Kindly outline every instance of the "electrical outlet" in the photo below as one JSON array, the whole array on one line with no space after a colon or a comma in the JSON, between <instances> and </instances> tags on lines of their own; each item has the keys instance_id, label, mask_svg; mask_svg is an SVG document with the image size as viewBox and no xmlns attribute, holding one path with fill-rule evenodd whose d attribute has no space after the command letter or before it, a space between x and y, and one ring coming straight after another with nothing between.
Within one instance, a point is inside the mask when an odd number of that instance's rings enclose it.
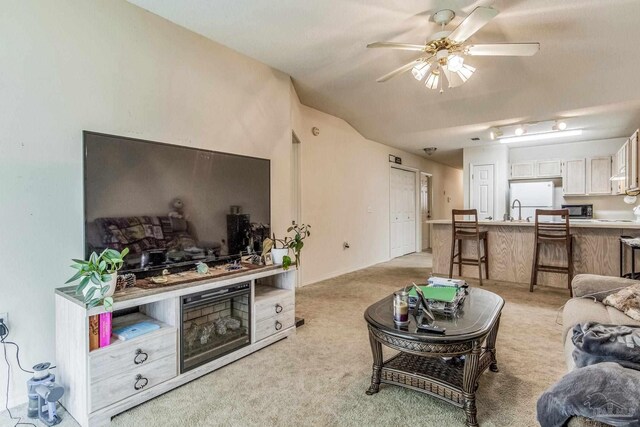
<instances>
[{"instance_id":1,"label":"electrical outlet","mask_svg":"<svg viewBox=\"0 0 640 427\"><path fill-rule=\"evenodd\" d=\"M8 313L0 313L0 320L6 325L8 325Z\"/></svg>"}]
</instances>

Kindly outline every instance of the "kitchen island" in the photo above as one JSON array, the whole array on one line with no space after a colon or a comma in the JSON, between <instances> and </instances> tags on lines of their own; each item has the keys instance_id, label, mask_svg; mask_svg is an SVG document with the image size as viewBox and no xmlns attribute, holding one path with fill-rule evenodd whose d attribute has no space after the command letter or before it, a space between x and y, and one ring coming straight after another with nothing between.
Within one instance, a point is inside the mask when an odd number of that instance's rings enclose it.
<instances>
[{"instance_id":1,"label":"kitchen island","mask_svg":"<svg viewBox=\"0 0 640 427\"><path fill-rule=\"evenodd\" d=\"M629 221L601 220L578 220L570 220L571 231L574 247L574 274L586 273L613 276L620 276L620 250L619 239L622 235L640 237L640 223ZM480 228L488 231L489 279L495 280L522 283L530 283L534 246L534 223L523 221L479 221ZM433 273L439 275L448 275L452 240L451 220L432 220L426 222L432 225ZM566 253L562 245L554 244L546 244L541 247L540 254L541 263L548 265L566 265ZM565 274L541 272L538 275L538 285L544 285L567 288L567 279ZM471 258L476 258L476 247L474 242L466 241L464 245L464 256ZM478 278L478 267L464 265L462 271L462 277ZM627 253L625 271L630 271L630 253ZM454 275L457 275L457 266L454 266Z\"/></svg>"}]
</instances>

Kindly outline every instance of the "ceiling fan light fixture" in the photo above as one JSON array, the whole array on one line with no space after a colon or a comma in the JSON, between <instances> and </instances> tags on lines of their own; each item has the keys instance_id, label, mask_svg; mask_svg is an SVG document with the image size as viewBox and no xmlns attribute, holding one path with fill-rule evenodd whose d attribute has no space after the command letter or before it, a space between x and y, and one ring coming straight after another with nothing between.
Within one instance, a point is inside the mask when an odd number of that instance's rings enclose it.
<instances>
[{"instance_id":1,"label":"ceiling fan light fixture","mask_svg":"<svg viewBox=\"0 0 640 427\"><path fill-rule=\"evenodd\" d=\"M448 59L447 60L447 66L450 71L456 73L460 71L463 67L464 63L464 59L462 56L458 55L449 55Z\"/></svg>"},{"instance_id":2,"label":"ceiling fan light fixture","mask_svg":"<svg viewBox=\"0 0 640 427\"><path fill-rule=\"evenodd\" d=\"M456 73L464 83L465 82L471 77L476 70L477 69L467 64L463 64L460 69Z\"/></svg>"},{"instance_id":3,"label":"ceiling fan light fixture","mask_svg":"<svg viewBox=\"0 0 640 427\"><path fill-rule=\"evenodd\" d=\"M440 75L438 70L433 70L429 75L426 80L425 85L430 89L438 89L440 80Z\"/></svg>"},{"instance_id":4,"label":"ceiling fan light fixture","mask_svg":"<svg viewBox=\"0 0 640 427\"><path fill-rule=\"evenodd\" d=\"M427 74L430 68L430 64L426 62L421 61L412 68L412 73L415 79L419 81L422 81Z\"/></svg>"}]
</instances>

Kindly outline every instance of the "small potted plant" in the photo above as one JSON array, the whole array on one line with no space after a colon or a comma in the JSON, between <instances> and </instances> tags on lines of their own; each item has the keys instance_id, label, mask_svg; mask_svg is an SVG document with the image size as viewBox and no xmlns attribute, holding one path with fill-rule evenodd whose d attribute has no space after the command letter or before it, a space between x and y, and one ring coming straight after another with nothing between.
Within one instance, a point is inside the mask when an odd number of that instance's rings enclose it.
<instances>
[{"instance_id":1,"label":"small potted plant","mask_svg":"<svg viewBox=\"0 0 640 427\"><path fill-rule=\"evenodd\" d=\"M263 243L263 255L269 252L272 254L274 264L281 264L285 270L291 266L292 260L289 255L289 250L293 251L295 258L295 265L297 269L301 261L301 252L304 245L304 239L310 236L310 225L302 224L300 225L293 221L291 226L287 229L288 234L293 232L293 237L286 236L282 239L277 239L274 233L272 238L265 239Z\"/></svg>"},{"instance_id":2,"label":"small potted plant","mask_svg":"<svg viewBox=\"0 0 640 427\"><path fill-rule=\"evenodd\" d=\"M112 311L113 301L112 295L114 295L117 278L117 271L121 269L124 264L124 257L130 252L126 247L122 252L112 249L106 249L99 255L95 252L92 253L87 261L83 260L73 259L74 264L70 266L78 271L65 283L69 283L80 280L76 288L76 293L84 295L84 302L89 307L94 307L102 303L106 311Z\"/></svg>"}]
</instances>

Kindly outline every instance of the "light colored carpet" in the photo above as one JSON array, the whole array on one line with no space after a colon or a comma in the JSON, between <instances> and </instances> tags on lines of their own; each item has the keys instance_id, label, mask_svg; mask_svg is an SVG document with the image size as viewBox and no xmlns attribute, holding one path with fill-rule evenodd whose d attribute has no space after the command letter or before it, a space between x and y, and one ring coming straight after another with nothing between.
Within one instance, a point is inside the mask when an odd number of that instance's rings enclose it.
<instances>
[{"instance_id":1,"label":"light colored carpet","mask_svg":"<svg viewBox=\"0 0 640 427\"><path fill-rule=\"evenodd\" d=\"M402 388L382 385L380 393L372 396L364 395L370 381L372 360L363 313L369 305L412 281L424 280L430 271L424 267L426 254L415 254L299 289L297 293L297 314L304 317L306 324L292 337L192 382L114 418L112 426L388 426L393 425L464 426L465 417L462 410L432 397ZM535 402L542 391L558 379L565 372L560 335L561 328L556 322L558 310L568 298L567 291L540 287L532 295L523 284L497 283L489 281L484 287L501 295L506 301L497 342L499 373L484 372L478 392L478 416L481 426L535 426ZM72 426L68 416L64 425Z\"/></svg>"}]
</instances>

